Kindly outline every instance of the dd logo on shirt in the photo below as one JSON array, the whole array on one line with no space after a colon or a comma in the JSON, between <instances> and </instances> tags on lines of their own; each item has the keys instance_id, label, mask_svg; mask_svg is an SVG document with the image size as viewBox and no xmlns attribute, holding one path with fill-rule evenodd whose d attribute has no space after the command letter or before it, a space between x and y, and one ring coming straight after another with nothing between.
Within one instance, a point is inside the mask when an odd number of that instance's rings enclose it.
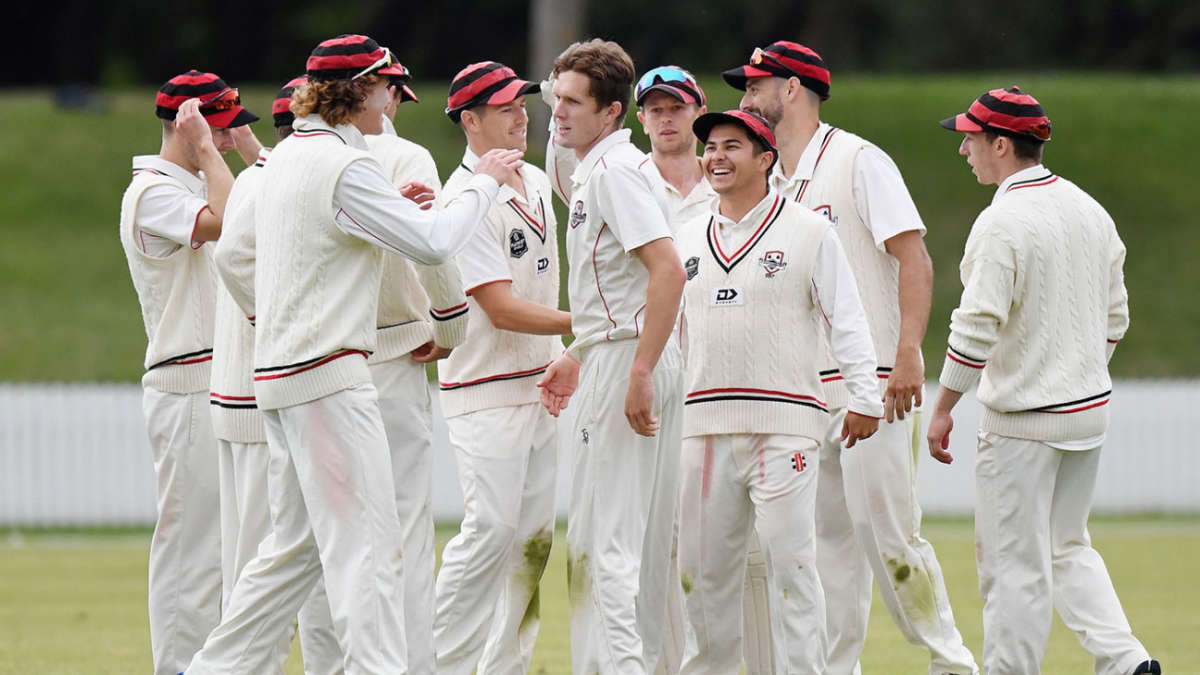
<instances>
[{"instance_id":1,"label":"dd logo on shirt","mask_svg":"<svg viewBox=\"0 0 1200 675\"><path fill-rule=\"evenodd\" d=\"M526 239L522 231L518 229L513 229L509 235L510 255L515 258L521 258L528 250Z\"/></svg>"}]
</instances>

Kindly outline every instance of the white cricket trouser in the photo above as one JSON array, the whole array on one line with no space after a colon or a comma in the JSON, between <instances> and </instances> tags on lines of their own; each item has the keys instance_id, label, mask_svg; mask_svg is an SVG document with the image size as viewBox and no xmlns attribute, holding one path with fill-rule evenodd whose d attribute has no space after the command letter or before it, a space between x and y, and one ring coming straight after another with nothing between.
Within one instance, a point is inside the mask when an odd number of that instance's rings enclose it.
<instances>
[{"instance_id":1,"label":"white cricket trouser","mask_svg":"<svg viewBox=\"0 0 1200 675\"><path fill-rule=\"evenodd\" d=\"M681 482L679 563L689 627L681 672L685 675L700 674L723 675L740 672L742 661L742 604L748 537L752 529L757 532L765 554L772 634L778 674L823 673L826 651L823 595L815 564L816 551L814 515L819 463L816 440L795 435L735 434L684 438L681 462Z\"/></svg>"},{"instance_id":2,"label":"white cricket trouser","mask_svg":"<svg viewBox=\"0 0 1200 675\"><path fill-rule=\"evenodd\" d=\"M1081 451L1061 451L1043 443L980 432L976 465L976 546L980 588L983 597L984 665L987 675L1012 675L1039 672L1050 632L1053 606L1068 629L1074 631L1083 647L1094 656L1096 675L1127 675L1150 655L1132 633L1100 554L1091 545L1087 524L1093 497L1101 448Z\"/></svg>"},{"instance_id":3,"label":"white cricket trouser","mask_svg":"<svg viewBox=\"0 0 1200 675\"><path fill-rule=\"evenodd\" d=\"M921 511L916 492L916 460L919 414L911 414L890 424L882 419L877 433L846 451L839 440L847 409L834 409L821 450L821 472L817 500L817 562L824 589L830 647L827 671L831 675L859 674L859 658L865 641L871 600L872 576L895 624L909 643L927 648L931 656L930 673L976 674L979 669L957 630L939 562L931 544L920 535Z\"/></svg>"},{"instance_id":4,"label":"white cricket trouser","mask_svg":"<svg viewBox=\"0 0 1200 675\"><path fill-rule=\"evenodd\" d=\"M654 675L677 675L680 669L685 641L685 620L683 606L683 594L678 564L678 535L679 519L676 518L673 531L668 583L666 612L663 630L663 646Z\"/></svg>"},{"instance_id":5,"label":"white cricket trouser","mask_svg":"<svg viewBox=\"0 0 1200 675\"><path fill-rule=\"evenodd\" d=\"M227 609L229 597L237 579L245 565L256 556L259 545L271 532L270 510L268 500L268 477L270 453L268 443L243 443L218 439L221 501L222 593L222 613ZM292 634L290 630L279 641L274 672L281 673L290 649Z\"/></svg>"},{"instance_id":6,"label":"white cricket trouser","mask_svg":"<svg viewBox=\"0 0 1200 675\"><path fill-rule=\"evenodd\" d=\"M569 444L573 466L567 537L569 603L571 610L571 641L573 673L643 674L654 671L662 645L672 532L678 500L678 474L682 424L683 377L679 347L669 340L654 370L654 411L661 425L653 438L635 434L623 413L637 341L633 339L590 346L583 351L579 385L571 403L578 410Z\"/></svg>"},{"instance_id":7,"label":"white cricket trouser","mask_svg":"<svg viewBox=\"0 0 1200 675\"><path fill-rule=\"evenodd\" d=\"M405 356L370 365L372 380L378 392L378 405L386 433L390 453L397 514L401 526L404 567L403 586L405 613L403 617L408 648L408 674L413 675L432 675L436 669L433 632L435 552L432 507L432 406L425 366ZM311 602L305 604L299 615L300 640L306 675L337 675L341 673L342 657L326 603L324 585L319 583Z\"/></svg>"},{"instance_id":8,"label":"white cricket trouser","mask_svg":"<svg viewBox=\"0 0 1200 675\"><path fill-rule=\"evenodd\" d=\"M156 477L157 517L149 554L149 617L151 645L155 675L176 675L188 663L220 619L222 570L219 509L220 505L217 444L213 433L207 391L188 394L167 393L144 387L143 406Z\"/></svg>"},{"instance_id":9,"label":"white cricket trouser","mask_svg":"<svg viewBox=\"0 0 1200 675\"><path fill-rule=\"evenodd\" d=\"M276 646L319 579L323 576L346 673L403 673L406 667L400 537L386 436L377 406L375 386L366 383L304 404L264 412L270 455L268 483L272 531L238 578L226 614L188 668L189 675L269 672L276 667Z\"/></svg>"},{"instance_id":10,"label":"white cricket trouser","mask_svg":"<svg viewBox=\"0 0 1200 675\"><path fill-rule=\"evenodd\" d=\"M445 545L436 584L436 618L434 626L438 675L469 675L478 668L478 673L518 675L527 672L539 627L540 605L538 588L550 552L554 525L555 476L557 467L556 422L538 402L524 405L486 409L447 418L449 437L457 458L459 483L464 497L465 514L458 534Z\"/></svg>"}]
</instances>

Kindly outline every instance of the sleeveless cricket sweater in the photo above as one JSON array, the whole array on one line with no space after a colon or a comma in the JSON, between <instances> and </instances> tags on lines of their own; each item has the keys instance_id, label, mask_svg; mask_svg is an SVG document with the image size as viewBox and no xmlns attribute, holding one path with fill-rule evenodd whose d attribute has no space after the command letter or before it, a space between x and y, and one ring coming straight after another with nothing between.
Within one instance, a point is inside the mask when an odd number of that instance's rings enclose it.
<instances>
[{"instance_id":1,"label":"sleeveless cricket sweater","mask_svg":"<svg viewBox=\"0 0 1200 675\"><path fill-rule=\"evenodd\" d=\"M869 141L839 128L830 127L826 133L811 179L800 183L786 196L829 219L833 224L855 277L859 294L868 322L879 365L877 372L882 388L892 369L898 344L901 321L898 296L899 262L877 246L872 232L858 214L853 192L855 160L862 149L871 146ZM845 407L849 401L849 394L837 363L827 345L823 343L820 351L819 368L825 395L831 408Z\"/></svg>"},{"instance_id":2,"label":"sleeveless cricket sweater","mask_svg":"<svg viewBox=\"0 0 1200 675\"><path fill-rule=\"evenodd\" d=\"M255 400L253 378L255 328L253 324L222 283L217 290L210 399L214 434L217 439L242 443L266 443L264 422ZM264 152L255 163L239 174L228 197L220 238L214 255L219 276L230 246L237 247L244 229L254 229L255 203L266 158ZM240 258L252 256L254 251L237 251Z\"/></svg>"},{"instance_id":3,"label":"sleeveless cricket sweater","mask_svg":"<svg viewBox=\"0 0 1200 675\"><path fill-rule=\"evenodd\" d=\"M142 379L143 385L166 393L184 394L207 391L211 369L216 281L207 245L194 250L191 246L180 246L168 256L159 258L148 255L137 245L138 227L135 221L138 204L146 190L156 185L170 185L186 191L185 184L169 176L148 170L135 173L122 198L120 220L120 238L141 308L148 342L144 360L145 373Z\"/></svg>"},{"instance_id":4,"label":"sleeveless cricket sweater","mask_svg":"<svg viewBox=\"0 0 1200 675\"><path fill-rule=\"evenodd\" d=\"M683 294L688 346L683 437L717 434L751 433L796 435L821 439L828 422L828 407L823 398L815 360L825 342L813 317L812 280L818 250L829 224L823 219L772 192L772 202L750 212L758 221L751 237L731 252L718 239L716 218L694 221L680 228L678 245L688 278Z\"/></svg>"},{"instance_id":5,"label":"sleeveless cricket sweater","mask_svg":"<svg viewBox=\"0 0 1200 675\"><path fill-rule=\"evenodd\" d=\"M335 221L333 198L337 183L348 166L355 161L374 161L357 129L347 124L332 128L310 115L299 129L276 147L264 168L256 215L257 229L255 283L256 319L255 364L255 391L259 407L266 410L298 405L372 380L365 360L376 347L376 319L384 251L341 231Z\"/></svg>"},{"instance_id":6,"label":"sleeveless cricket sweater","mask_svg":"<svg viewBox=\"0 0 1200 675\"><path fill-rule=\"evenodd\" d=\"M440 397L444 414L448 417L490 408L535 403L540 399L536 383L551 361L563 351L560 336L527 334L495 328L473 296L468 296L470 312L475 318L468 323L466 342L438 365ZM552 206L550 181L543 172L528 164L521 170L530 204L514 196L507 200L498 198L489 211L485 227L492 228L491 236L503 246L513 296L548 307L557 308L559 297L559 264L556 221ZM473 176L466 166L459 166L448 179L442 201L453 199Z\"/></svg>"},{"instance_id":7,"label":"sleeveless cricket sweater","mask_svg":"<svg viewBox=\"0 0 1200 675\"><path fill-rule=\"evenodd\" d=\"M465 340L468 316L466 299L462 291L460 275L453 261L435 266L419 265L396 253L385 253L377 321L377 349L368 362L373 364L407 356L412 350L432 340L441 347L456 348ZM411 181L423 182L440 193L441 187L433 157L424 146L386 131L382 134L366 136L367 145L383 169L386 177L396 186Z\"/></svg>"}]
</instances>

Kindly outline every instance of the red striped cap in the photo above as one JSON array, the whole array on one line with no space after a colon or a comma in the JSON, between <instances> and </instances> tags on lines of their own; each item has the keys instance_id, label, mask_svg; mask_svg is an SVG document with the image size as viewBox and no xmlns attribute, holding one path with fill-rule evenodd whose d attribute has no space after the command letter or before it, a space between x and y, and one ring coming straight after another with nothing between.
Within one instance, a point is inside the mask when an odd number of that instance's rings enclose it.
<instances>
[{"instance_id":1,"label":"red striped cap","mask_svg":"<svg viewBox=\"0 0 1200 675\"><path fill-rule=\"evenodd\" d=\"M520 79L513 69L495 61L484 61L469 65L461 70L452 80L448 95L446 113L455 124L459 122L463 110L479 105L503 105L511 102L522 96L540 91L540 84Z\"/></svg>"},{"instance_id":2,"label":"red striped cap","mask_svg":"<svg viewBox=\"0 0 1200 675\"><path fill-rule=\"evenodd\" d=\"M726 82L737 89L745 90L747 80L751 78L772 76L786 78L797 77L803 85L818 94L822 101L830 99L830 72L817 52L798 43L787 41L776 41L766 48L756 48L751 56L749 64L725 71L722 75Z\"/></svg>"},{"instance_id":3,"label":"red striped cap","mask_svg":"<svg viewBox=\"0 0 1200 675\"><path fill-rule=\"evenodd\" d=\"M158 90L156 97L156 117L166 120L175 120L180 105L192 98L199 98L202 103L199 110L211 126L219 128L231 128L248 124L256 121L260 118L242 107L237 93L215 74L202 72L193 69L170 79Z\"/></svg>"},{"instance_id":4,"label":"red striped cap","mask_svg":"<svg viewBox=\"0 0 1200 675\"><path fill-rule=\"evenodd\" d=\"M777 161L779 155L774 134L766 120L754 113L740 110L730 110L723 112L707 113L698 117L693 124L693 130L697 137L702 143L706 143L711 130L716 126L723 124L733 124L743 127L752 138L756 139L773 152Z\"/></svg>"},{"instance_id":5,"label":"red striped cap","mask_svg":"<svg viewBox=\"0 0 1200 675\"><path fill-rule=\"evenodd\" d=\"M351 79L373 66L378 65L374 73L391 76L404 76L406 72L401 65L398 69L390 56L390 52L367 35L345 34L321 42L311 53L306 62L306 72L311 82L322 82Z\"/></svg>"},{"instance_id":6,"label":"red striped cap","mask_svg":"<svg viewBox=\"0 0 1200 675\"><path fill-rule=\"evenodd\" d=\"M1008 89L995 89L983 94L970 105L967 112L943 120L939 123L946 129L963 132L975 132L990 131L997 134L1024 138L1042 142L1049 141L1051 136L1051 124L1042 107L1034 97L1021 91L1016 85Z\"/></svg>"},{"instance_id":7,"label":"red striped cap","mask_svg":"<svg viewBox=\"0 0 1200 675\"><path fill-rule=\"evenodd\" d=\"M307 75L302 75L289 81L276 93L272 107L275 128L292 125L294 121L294 115L289 108L295 88L308 82Z\"/></svg>"}]
</instances>

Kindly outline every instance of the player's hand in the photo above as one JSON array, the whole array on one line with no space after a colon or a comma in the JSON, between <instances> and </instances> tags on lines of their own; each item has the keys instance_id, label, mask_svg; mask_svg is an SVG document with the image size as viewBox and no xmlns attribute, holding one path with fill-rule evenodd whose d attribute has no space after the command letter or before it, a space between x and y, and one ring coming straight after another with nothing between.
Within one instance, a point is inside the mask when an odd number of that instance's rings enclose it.
<instances>
[{"instance_id":1,"label":"player's hand","mask_svg":"<svg viewBox=\"0 0 1200 675\"><path fill-rule=\"evenodd\" d=\"M935 411L931 419L927 434L927 440L931 457L944 464L951 464L953 460L952 454L948 452L950 436L953 426L953 419L949 412Z\"/></svg>"},{"instance_id":2,"label":"player's hand","mask_svg":"<svg viewBox=\"0 0 1200 675\"><path fill-rule=\"evenodd\" d=\"M401 195L417 203L422 210L426 210L432 207L436 196L434 190L429 186L419 182L414 181L406 183L399 188Z\"/></svg>"},{"instance_id":3,"label":"player's hand","mask_svg":"<svg viewBox=\"0 0 1200 675\"><path fill-rule=\"evenodd\" d=\"M568 352L564 352L560 357L550 364L546 371L535 385L541 389L540 396L543 405L551 415L557 417L562 410L566 408L570 398L578 386L580 363Z\"/></svg>"},{"instance_id":4,"label":"player's hand","mask_svg":"<svg viewBox=\"0 0 1200 675\"><path fill-rule=\"evenodd\" d=\"M898 353L894 369L889 377L884 399L885 419L889 424L896 419L904 420L906 414L922 404L924 373L919 349L911 348Z\"/></svg>"},{"instance_id":5,"label":"player's hand","mask_svg":"<svg viewBox=\"0 0 1200 675\"><path fill-rule=\"evenodd\" d=\"M878 430L879 419L848 411L845 417L841 434L841 439L846 449L852 448L858 440L869 438Z\"/></svg>"},{"instance_id":6,"label":"player's hand","mask_svg":"<svg viewBox=\"0 0 1200 675\"><path fill-rule=\"evenodd\" d=\"M263 147L251 129L249 125L242 125L229 130L236 149L239 155L248 166L254 163Z\"/></svg>"},{"instance_id":7,"label":"player's hand","mask_svg":"<svg viewBox=\"0 0 1200 675\"><path fill-rule=\"evenodd\" d=\"M629 386L625 403L625 415L632 429L639 435L653 437L660 426L658 417L653 414L654 392L654 386L652 372L644 373L631 373Z\"/></svg>"},{"instance_id":8,"label":"player's hand","mask_svg":"<svg viewBox=\"0 0 1200 675\"><path fill-rule=\"evenodd\" d=\"M200 102L199 98L193 98L184 102L178 110L174 124L176 132L190 145L197 150L204 149L206 145L211 147L215 152L215 146L212 139L212 133L208 124L203 115L199 112Z\"/></svg>"},{"instance_id":9,"label":"player's hand","mask_svg":"<svg viewBox=\"0 0 1200 675\"><path fill-rule=\"evenodd\" d=\"M523 151L515 149L501 149L497 148L488 151L482 156L476 166L475 173L488 175L495 179L499 184L503 184L509 180L517 169L523 164Z\"/></svg>"},{"instance_id":10,"label":"player's hand","mask_svg":"<svg viewBox=\"0 0 1200 675\"><path fill-rule=\"evenodd\" d=\"M429 341L410 352L410 357L414 362L421 363L428 363L448 357L452 351L451 349L438 346L433 341Z\"/></svg>"}]
</instances>

